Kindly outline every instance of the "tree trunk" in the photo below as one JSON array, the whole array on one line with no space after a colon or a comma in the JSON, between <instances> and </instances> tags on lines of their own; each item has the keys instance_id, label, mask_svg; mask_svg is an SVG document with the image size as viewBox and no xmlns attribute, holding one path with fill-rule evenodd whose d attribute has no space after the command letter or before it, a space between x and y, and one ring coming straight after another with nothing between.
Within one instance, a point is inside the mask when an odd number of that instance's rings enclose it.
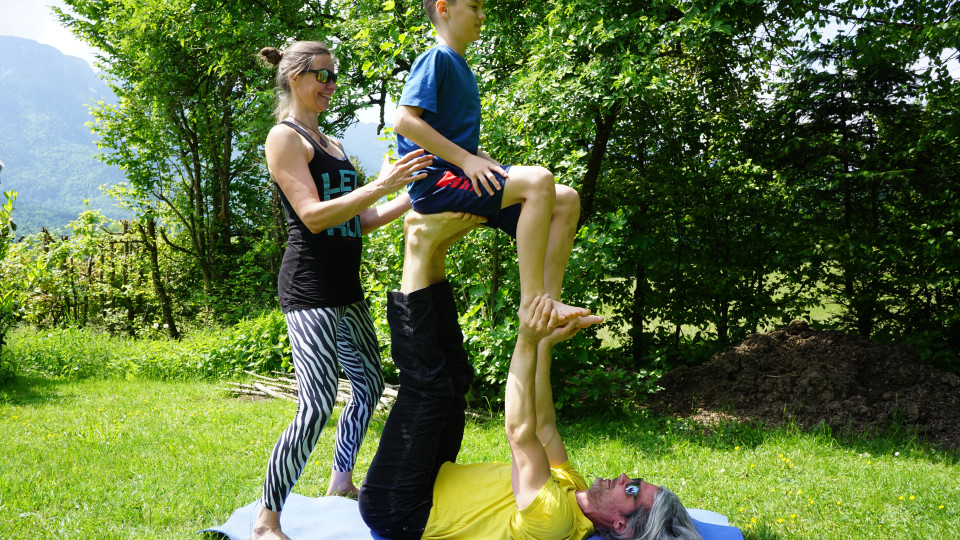
<instances>
[{"instance_id":1,"label":"tree trunk","mask_svg":"<svg viewBox=\"0 0 960 540\"><path fill-rule=\"evenodd\" d=\"M232 184L231 161L233 150L233 125L232 108L228 105L232 100L231 96L238 83L239 76L233 75L217 83L220 87L221 107L221 116L218 120L219 124L223 131L219 146L211 145L213 152L215 190L217 199L215 203L217 207L216 239L213 252L226 261L231 260L232 215L231 208L231 192Z\"/></svg>"},{"instance_id":2,"label":"tree trunk","mask_svg":"<svg viewBox=\"0 0 960 540\"><path fill-rule=\"evenodd\" d=\"M592 144L586 172L584 175L580 189L581 206L580 225L586 222L592 214L599 176L607 149L610 137L617 120L618 114L620 109L621 101L617 101L609 111L599 111L595 117L596 131Z\"/></svg>"},{"instance_id":3,"label":"tree trunk","mask_svg":"<svg viewBox=\"0 0 960 540\"><path fill-rule=\"evenodd\" d=\"M644 331L644 315L646 308L645 283L646 279L646 267L641 264L638 264L635 271L635 287L633 297L633 306L631 320L632 348L633 364L636 368L640 368L644 366L647 353L647 348L646 337Z\"/></svg>"},{"instance_id":4,"label":"tree trunk","mask_svg":"<svg viewBox=\"0 0 960 540\"><path fill-rule=\"evenodd\" d=\"M160 304L163 320L170 337L179 340L181 338L172 314L171 300L165 289L160 270L158 256L158 248L155 218L144 217L147 227L145 231L142 222L137 225L149 258L152 281Z\"/></svg>"}]
</instances>

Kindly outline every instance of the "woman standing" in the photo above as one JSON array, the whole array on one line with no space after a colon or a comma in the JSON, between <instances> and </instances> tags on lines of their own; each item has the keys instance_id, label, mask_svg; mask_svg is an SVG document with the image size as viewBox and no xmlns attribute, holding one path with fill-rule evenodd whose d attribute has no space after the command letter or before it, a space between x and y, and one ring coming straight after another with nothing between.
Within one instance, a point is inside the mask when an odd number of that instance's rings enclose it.
<instances>
[{"instance_id":1,"label":"woman standing","mask_svg":"<svg viewBox=\"0 0 960 540\"><path fill-rule=\"evenodd\" d=\"M339 141L318 131L318 114L329 108L337 77L331 51L318 42L295 42L282 52L272 47L261 49L260 56L278 68L279 99L275 114L279 123L270 130L264 147L271 177L278 185L290 232L278 279L280 303L286 319L299 391L297 414L274 447L268 464L260 510L253 531L253 539L287 539L280 529L279 518L282 506L302 471L333 408L337 389L338 363L351 382L351 398L340 417L336 432L335 455L328 495L356 495L352 472L368 423L384 388L378 344L360 281L361 235L396 219L410 207L406 192L381 206L371 207L375 202L405 186L407 182L425 177L421 171L433 158L414 151L393 164L385 163L376 181L358 187L356 173Z\"/></svg>"}]
</instances>

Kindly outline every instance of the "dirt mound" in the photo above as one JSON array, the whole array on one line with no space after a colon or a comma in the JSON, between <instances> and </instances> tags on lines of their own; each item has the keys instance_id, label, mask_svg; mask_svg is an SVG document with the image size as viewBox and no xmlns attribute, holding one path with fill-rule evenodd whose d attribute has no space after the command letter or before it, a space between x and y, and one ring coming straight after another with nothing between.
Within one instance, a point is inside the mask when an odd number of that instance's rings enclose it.
<instances>
[{"instance_id":1,"label":"dirt mound","mask_svg":"<svg viewBox=\"0 0 960 540\"><path fill-rule=\"evenodd\" d=\"M771 426L791 421L802 427L810 427L823 422L834 428L862 433L900 423L917 428L920 437L935 444L951 448L960 448L960 377L920 363L916 353L906 346L877 344L865 339L836 332L814 330L804 321L794 321L785 328L767 333L751 335L733 349L717 354L706 364L696 367L680 367L667 372L659 382L663 389L647 403L650 408L662 413L685 416L732 416L741 420L754 419Z\"/></svg>"}]
</instances>

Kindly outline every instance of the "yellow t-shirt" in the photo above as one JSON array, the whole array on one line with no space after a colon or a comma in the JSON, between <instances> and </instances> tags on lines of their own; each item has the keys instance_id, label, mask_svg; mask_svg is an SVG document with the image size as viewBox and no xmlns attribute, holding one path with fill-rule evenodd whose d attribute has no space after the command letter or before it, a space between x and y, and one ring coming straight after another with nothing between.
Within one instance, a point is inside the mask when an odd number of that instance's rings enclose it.
<instances>
[{"instance_id":1,"label":"yellow t-shirt","mask_svg":"<svg viewBox=\"0 0 960 540\"><path fill-rule=\"evenodd\" d=\"M582 540L593 530L593 526L580 509L575 498L575 491L587 489L588 485L568 461L551 471L551 477L541 489L532 503L521 512L517 509L512 490L510 464L488 463L461 465L448 462L442 465L436 480L433 493L433 504L422 540L468 539L489 540L497 539Z\"/></svg>"}]
</instances>

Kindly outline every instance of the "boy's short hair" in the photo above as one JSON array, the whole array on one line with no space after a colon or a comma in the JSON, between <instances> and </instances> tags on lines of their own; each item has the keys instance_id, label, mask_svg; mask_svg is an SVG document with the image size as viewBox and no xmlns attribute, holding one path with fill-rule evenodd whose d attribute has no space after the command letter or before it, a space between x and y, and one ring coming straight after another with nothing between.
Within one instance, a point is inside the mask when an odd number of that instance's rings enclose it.
<instances>
[{"instance_id":1,"label":"boy's short hair","mask_svg":"<svg viewBox=\"0 0 960 540\"><path fill-rule=\"evenodd\" d=\"M425 11L428 17L432 24L436 27L438 19L436 8L436 4L437 0L423 0L424 6ZM457 0L445 0L447 4L455 4Z\"/></svg>"}]
</instances>

